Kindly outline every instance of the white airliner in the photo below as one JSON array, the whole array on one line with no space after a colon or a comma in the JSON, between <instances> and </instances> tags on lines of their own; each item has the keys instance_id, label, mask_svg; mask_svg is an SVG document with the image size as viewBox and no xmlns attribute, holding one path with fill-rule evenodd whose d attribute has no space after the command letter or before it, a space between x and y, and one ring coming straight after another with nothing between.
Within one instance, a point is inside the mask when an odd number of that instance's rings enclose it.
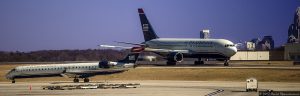
<instances>
[{"instance_id":1,"label":"white airliner","mask_svg":"<svg viewBox=\"0 0 300 96\"><path fill-rule=\"evenodd\" d=\"M228 40L224 39L214 39L182 38L159 38L156 34L146 16L143 10L144 9L139 8L138 10L140 18L142 28L144 36L145 42L142 43L145 48L145 51L150 51L161 55L166 57L168 66L169 65L175 65L177 61L178 62L181 62L183 59L183 57L190 58L198 58L198 61L195 61L195 64L204 64L204 61L202 61L202 58L213 58L219 60L223 60L225 61L224 65L227 66L231 56L232 56L237 53L237 49L234 43Z\"/></svg>"},{"instance_id":2,"label":"white airliner","mask_svg":"<svg viewBox=\"0 0 300 96\"><path fill-rule=\"evenodd\" d=\"M156 34L150 23L147 18L143 10L144 9L139 8L138 10L141 23L142 29L144 36L145 42L144 42L140 44L136 44L123 42L118 42L121 43L130 44L134 45L138 45L142 47L144 51L148 51L156 53L167 58L165 58L167 61L167 65L176 65L176 62L180 62L183 61L183 57L188 58L198 58L198 61L194 61L195 65L204 64L204 62L202 58L206 59L213 58L213 59L225 61L224 66L228 66L229 64L230 57L237 53L237 49L234 43L228 40L224 39L211 39L189 38L159 38ZM109 45L104 45L101 47L105 47ZM115 47L119 47L121 46L117 46Z\"/></svg>"},{"instance_id":3,"label":"white airliner","mask_svg":"<svg viewBox=\"0 0 300 96\"><path fill-rule=\"evenodd\" d=\"M140 53L136 52L131 52L133 53L128 54L124 59L117 62L106 61L102 61L98 63L87 63L67 64L55 64L39 65L19 66L11 70L6 74L6 78L13 81L11 82L15 84L15 79L24 78L44 77L59 76L63 77L74 78L73 82L79 82L79 78L85 79L84 80L84 82L89 82L88 78L97 75L101 75L118 73L123 72L129 70L129 68L131 68L135 67L135 63Z\"/></svg>"}]
</instances>

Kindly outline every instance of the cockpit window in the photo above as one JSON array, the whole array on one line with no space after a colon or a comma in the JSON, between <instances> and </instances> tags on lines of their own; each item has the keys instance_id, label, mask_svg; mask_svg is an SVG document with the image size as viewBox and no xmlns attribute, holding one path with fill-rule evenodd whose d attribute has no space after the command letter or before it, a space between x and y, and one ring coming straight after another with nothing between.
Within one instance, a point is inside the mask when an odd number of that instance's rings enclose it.
<instances>
[{"instance_id":1,"label":"cockpit window","mask_svg":"<svg viewBox=\"0 0 300 96\"><path fill-rule=\"evenodd\" d=\"M9 71L9 73L13 72L17 69L13 69Z\"/></svg>"},{"instance_id":2,"label":"cockpit window","mask_svg":"<svg viewBox=\"0 0 300 96\"><path fill-rule=\"evenodd\" d=\"M225 44L225 47L234 47L236 45L232 44Z\"/></svg>"}]
</instances>

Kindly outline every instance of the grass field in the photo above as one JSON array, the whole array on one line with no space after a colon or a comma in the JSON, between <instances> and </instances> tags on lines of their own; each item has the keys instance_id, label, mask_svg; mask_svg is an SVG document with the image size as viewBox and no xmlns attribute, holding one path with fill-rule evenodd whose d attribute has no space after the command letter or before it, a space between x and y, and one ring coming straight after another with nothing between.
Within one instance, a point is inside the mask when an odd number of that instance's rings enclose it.
<instances>
[{"instance_id":1,"label":"grass field","mask_svg":"<svg viewBox=\"0 0 300 96\"><path fill-rule=\"evenodd\" d=\"M109 75L100 75L90 78L91 81L114 80L180 80L203 81L245 81L246 79L250 77L254 77L258 79L259 81L276 82L300 82L300 70L298 69L243 69L230 69L226 68L222 69L210 68L212 69L204 68L205 69L199 68L136 68L125 72L117 74ZM17 79L17 83L19 81L24 81L28 82L29 81L70 81L74 80L70 78L58 77L47 77L45 78L35 78L21 79ZM0 65L0 82L6 82L10 81L5 78L5 74L11 69L19 65L14 64L6 65Z\"/></svg>"}]
</instances>

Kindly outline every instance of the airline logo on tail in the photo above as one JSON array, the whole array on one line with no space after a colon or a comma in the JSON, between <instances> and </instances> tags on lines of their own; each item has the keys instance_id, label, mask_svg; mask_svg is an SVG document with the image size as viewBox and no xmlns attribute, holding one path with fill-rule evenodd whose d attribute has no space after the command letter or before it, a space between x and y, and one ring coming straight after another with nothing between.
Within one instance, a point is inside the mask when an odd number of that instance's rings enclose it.
<instances>
[{"instance_id":1,"label":"airline logo on tail","mask_svg":"<svg viewBox=\"0 0 300 96\"><path fill-rule=\"evenodd\" d=\"M149 31L149 25L147 24L143 24L142 27L143 31Z\"/></svg>"},{"instance_id":2,"label":"airline logo on tail","mask_svg":"<svg viewBox=\"0 0 300 96\"><path fill-rule=\"evenodd\" d=\"M148 41L154 39L159 38L156 34L147 18L142 8L139 8L138 10L140 18L142 30L143 32L145 41Z\"/></svg>"}]
</instances>

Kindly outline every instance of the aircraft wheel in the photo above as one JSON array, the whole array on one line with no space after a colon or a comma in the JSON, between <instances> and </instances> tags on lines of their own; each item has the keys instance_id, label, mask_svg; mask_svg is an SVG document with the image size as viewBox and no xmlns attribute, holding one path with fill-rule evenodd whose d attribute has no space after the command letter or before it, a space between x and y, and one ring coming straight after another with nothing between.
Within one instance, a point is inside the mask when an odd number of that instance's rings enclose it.
<instances>
[{"instance_id":1,"label":"aircraft wheel","mask_svg":"<svg viewBox=\"0 0 300 96\"><path fill-rule=\"evenodd\" d=\"M78 83L79 81L78 77L77 79L76 77L73 81L74 83Z\"/></svg>"},{"instance_id":2,"label":"aircraft wheel","mask_svg":"<svg viewBox=\"0 0 300 96\"><path fill-rule=\"evenodd\" d=\"M15 83L15 80L12 80L12 83Z\"/></svg>"},{"instance_id":3,"label":"aircraft wheel","mask_svg":"<svg viewBox=\"0 0 300 96\"><path fill-rule=\"evenodd\" d=\"M86 78L85 77L84 82L89 82L89 80L90 79Z\"/></svg>"},{"instance_id":4,"label":"aircraft wheel","mask_svg":"<svg viewBox=\"0 0 300 96\"><path fill-rule=\"evenodd\" d=\"M168 61L167 62L168 67L169 66L176 65L176 62Z\"/></svg>"},{"instance_id":5,"label":"aircraft wheel","mask_svg":"<svg viewBox=\"0 0 300 96\"><path fill-rule=\"evenodd\" d=\"M229 64L227 60L226 60L224 64L224 66L229 66Z\"/></svg>"}]
</instances>

